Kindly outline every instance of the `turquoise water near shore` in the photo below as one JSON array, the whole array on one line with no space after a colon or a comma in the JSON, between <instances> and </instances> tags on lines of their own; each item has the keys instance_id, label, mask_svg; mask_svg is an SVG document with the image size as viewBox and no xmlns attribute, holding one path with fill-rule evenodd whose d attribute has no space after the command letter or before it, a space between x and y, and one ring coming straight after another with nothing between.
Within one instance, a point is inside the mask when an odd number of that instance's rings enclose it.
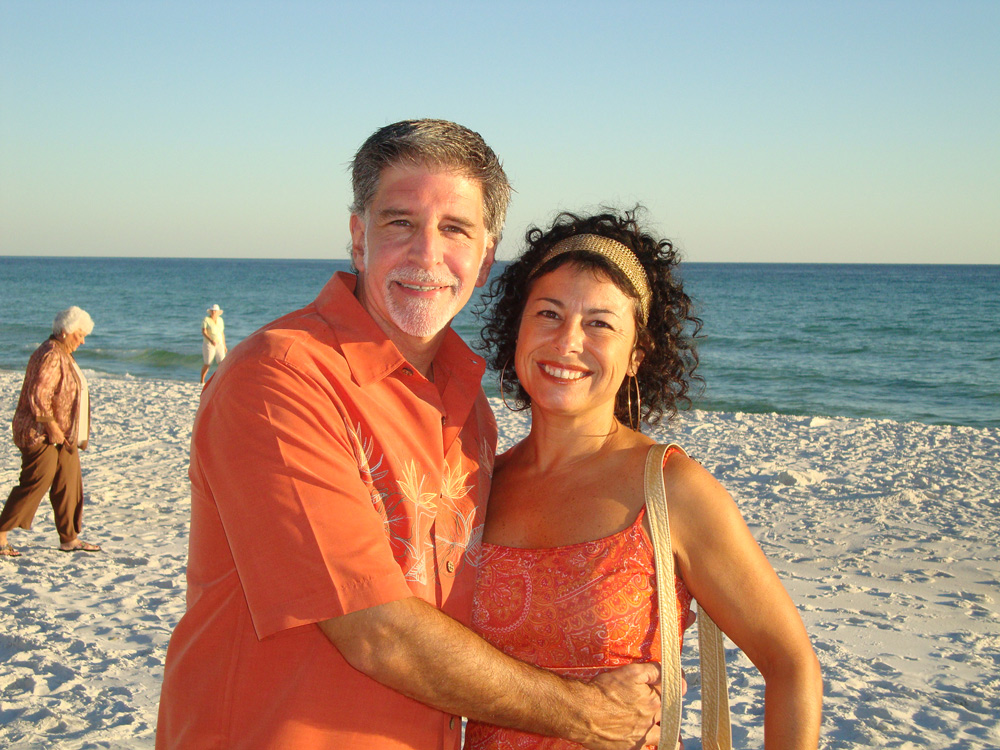
<instances>
[{"instance_id":1,"label":"turquoise water near shore","mask_svg":"<svg viewBox=\"0 0 1000 750\"><path fill-rule=\"evenodd\" d=\"M705 323L699 348L706 385L694 407L711 411L866 417L983 427L1000 427L1000 266L685 263L682 267L685 285ZM197 381L200 368L200 323L208 304L222 305L230 347L273 318L309 303L334 271L348 269L348 261L114 258L0 257L0 369L22 371L31 353L48 334L55 312L74 303L89 310L97 327L76 355L82 367L96 372L131 377ZM469 306L454 320L455 329L468 341L474 341L480 325ZM483 386L495 393L493 376L488 374Z\"/></svg>"}]
</instances>

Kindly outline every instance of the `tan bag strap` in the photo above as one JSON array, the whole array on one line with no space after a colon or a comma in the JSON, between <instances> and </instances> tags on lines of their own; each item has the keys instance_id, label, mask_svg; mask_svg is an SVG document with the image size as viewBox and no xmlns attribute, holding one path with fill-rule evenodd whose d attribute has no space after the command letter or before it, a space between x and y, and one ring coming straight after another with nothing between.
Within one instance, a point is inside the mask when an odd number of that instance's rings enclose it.
<instances>
[{"instance_id":1,"label":"tan bag strap","mask_svg":"<svg viewBox=\"0 0 1000 750\"><path fill-rule=\"evenodd\" d=\"M648 452L645 467L645 502L655 553L662 663L662 701L660 750L675 750L680 733L681 717L681 672L675 589L674 563L662 470L665 455L668 448L680 446L653 445ZM698 623L700 668L702 689L702 747L706 750L731 750L732 745L723 634L704 610L699 607Z\"/></svg>"}]
</instances>

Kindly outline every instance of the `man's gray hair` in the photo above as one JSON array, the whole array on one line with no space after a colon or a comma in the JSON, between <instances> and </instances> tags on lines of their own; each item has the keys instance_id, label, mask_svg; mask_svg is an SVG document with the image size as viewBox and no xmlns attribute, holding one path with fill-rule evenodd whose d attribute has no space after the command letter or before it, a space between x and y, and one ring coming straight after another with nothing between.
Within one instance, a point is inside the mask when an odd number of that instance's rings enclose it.
<instances>
[{"instance_id":1,"label":"man's gray hair","mask_svg":"<svg viewBox=\"0 0 1000 750\"><path fill-rule=\"evenodd\" d=\"M91 317L87 312L76 306L72 306L56 314L52 328L52 333L57 335L64 333L70 334L79 331L86 335L90 335L94 327L94 323Z\"/></svg>"},{"instance_id":2,"label":"man's gray hair","mask_svg":"<svg viewBox=\"0 0 1000 750\"><path fill-rule=\"evenodd\" d=\"M482 187L484 206L484 221L487 230L496 243L500 240L510 198L511 187L498 157L478 133L450 121L431 119L402 121L379 129L363 143L352 162L353 203L350 210L361 217L365 216L377 191L381 174L385 168L402 164L409 164L453 170L468 178L477 180Z\"/></svg>"}]
</instances>

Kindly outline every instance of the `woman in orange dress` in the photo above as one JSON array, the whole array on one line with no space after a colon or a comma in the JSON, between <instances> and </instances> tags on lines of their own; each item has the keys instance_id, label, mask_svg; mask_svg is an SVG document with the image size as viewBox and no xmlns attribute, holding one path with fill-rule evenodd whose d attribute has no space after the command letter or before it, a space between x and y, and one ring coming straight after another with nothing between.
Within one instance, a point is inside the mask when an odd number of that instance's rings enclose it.
<instances>
[{"instance_id":1,"label":"woman in orange dress","mask_svg":"<svg viewBox=\"0 0 1000 750\"><path fill-rule=\"evenodd\" d=\"M496 459L485 530L473 623L481 635L508 654L565 675L586 678L628 662L661 660L653 551L644 512L644 463L653 442L636 428L672 417L684 401L698 361L691 342L700 324L675 272L678 259L670 243L643 232L632 213L608 213L585 218L563 213L548 231L529 230L526 250L493 284L482 340L491 365L500 372L504 401L532 411L530 435ZM765 679L765 748L816 748L819 734L821 681L817 659L796 609L748 529L731 497L702 466L675 447L666 454L663 469L677 578L674 589L681 626L692 597L759 668ZM579 747L573 743L469 721L465 746L468 750Z\"/></svg>"}]
</instances>

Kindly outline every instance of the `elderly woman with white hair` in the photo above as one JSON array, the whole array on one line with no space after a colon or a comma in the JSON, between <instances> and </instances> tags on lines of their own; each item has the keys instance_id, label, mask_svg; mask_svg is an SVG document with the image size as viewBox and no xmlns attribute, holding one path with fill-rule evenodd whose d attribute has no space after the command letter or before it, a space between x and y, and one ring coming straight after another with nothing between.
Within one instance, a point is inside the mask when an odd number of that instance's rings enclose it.
<instances>
[{"instance_id":1,"label":"elderly woman with white hair","mask_svg":"<svg viewBox=\"0 0 1000 750\"><path fill-rule=\"evenodd\" d=\"M7 541L7 532L14 528L29 529L42 497L49 491L62 552L99 551L100 547L80 540L83 498L82 479L78 451L87 447L90 421L89 397L87 383L72 354L93 330L94 324L88 313L75 305L57 314L53 324L53 333L30 357L13 421L13 439L22 454L22 466L18 485L12 490L0 515L0 556L16 557L21 555Z\"/></svg>"}]
</instances>

